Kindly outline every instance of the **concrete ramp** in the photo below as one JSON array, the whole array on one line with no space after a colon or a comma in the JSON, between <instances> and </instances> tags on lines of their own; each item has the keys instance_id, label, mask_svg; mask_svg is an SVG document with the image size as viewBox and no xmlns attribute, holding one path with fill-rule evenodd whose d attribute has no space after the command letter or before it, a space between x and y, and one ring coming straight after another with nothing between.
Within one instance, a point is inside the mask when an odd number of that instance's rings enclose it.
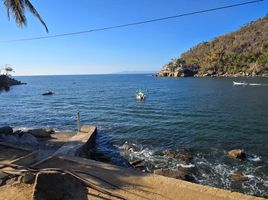
<instances>
[{"instance_id":1,"label":"concrete ramp","mask_svg":"<svg viewBox=\"0 0 268 200\"><path fill-rule=\"evenodd\" d=\"M256 200L261 198L250 196L239 193L196 184L180 180L157 175L145 173L138 171L109 164L81 158L61 156L62 157L54 157L47 160L46 161L35 166L37 168L60 168L64 170L72 171L100 188L104 189L112 194L119 195L126 199L137 200L141 199L150 200L205 200ZM112 196L110 196L94 189L90 189L89 192L88 199L119 199Z\"/></svg>"},{"instance_id":2,"label":"concrete ramp","mask_svg":"<svg viewBox=\"0 0 268 200\"><path fill-rule=\"evenodd\" d=\"M91 158L90 152L93 147L94 147L95 143L95 138L97 133L97 129L95 126L91 126L87 125L86 126L82 126L80 131L75 135L68 140L68 141L53 154L53 156L65 155L74 156L79 156Z\"/></svg>"}]
</instances>

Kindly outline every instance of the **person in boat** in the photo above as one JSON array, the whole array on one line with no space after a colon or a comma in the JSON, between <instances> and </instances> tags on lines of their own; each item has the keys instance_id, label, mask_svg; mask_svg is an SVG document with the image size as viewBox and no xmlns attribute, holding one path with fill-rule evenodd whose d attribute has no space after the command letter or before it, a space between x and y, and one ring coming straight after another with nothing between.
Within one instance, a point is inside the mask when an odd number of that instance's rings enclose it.
<instances>
[{"instance_id":1,"label":"person in boat","mask_svg":"<svg viewBox=\"0 0 268 200\"><path fill-rule=\"evenodd\" d=\"M143 89L139 89L137 90L136 91L136 99L143 100L145 99L145 95L143 91L141 90Z\"/></svg>"}]
</instances>

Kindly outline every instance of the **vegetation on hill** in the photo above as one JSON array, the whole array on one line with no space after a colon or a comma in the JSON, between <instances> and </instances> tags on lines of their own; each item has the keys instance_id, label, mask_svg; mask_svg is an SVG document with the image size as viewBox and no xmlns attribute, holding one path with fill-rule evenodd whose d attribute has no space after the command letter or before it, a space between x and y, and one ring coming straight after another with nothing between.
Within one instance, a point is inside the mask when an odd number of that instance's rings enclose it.
<instances>
[{"instance_id":1,"label":"vegetation on hill","mask_svg":"<svg viewBox=\"0 0 268 200\"><path fill-rule=\"evenodd\" d=\"M245 76L268 75L268 14L266 17L259 19L244 26L236 31L216 38L211 41L201 43L182 54L180 58L173 60L164 67L159 74L161 76L184 76L185 73L183 73L186 69L190 69L194 68L193 74L202 75L214 75L223 76L240 75Z\"/></svg>"}]
</instances>

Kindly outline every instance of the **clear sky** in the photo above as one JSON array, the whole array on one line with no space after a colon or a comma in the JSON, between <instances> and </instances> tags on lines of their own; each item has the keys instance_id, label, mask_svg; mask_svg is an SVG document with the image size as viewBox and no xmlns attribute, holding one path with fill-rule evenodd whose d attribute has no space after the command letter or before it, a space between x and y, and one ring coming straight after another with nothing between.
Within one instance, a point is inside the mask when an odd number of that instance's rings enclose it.
<instances>
[{"instance_id":1,"label":"clear sky","mask_svg":"<svg viewBox=\"0 0 268 200\"><path fill-rule=\"evenodd\" d=\"M15 75L75 74L89 74L112 73L124 71L157 71L172 58L178 57L183 52L200 42L211 40L215 37L235 30L249 22L264 16L268 13L268 0L264 2L223 10L206 13L142 25L67 37L42 40L11 43L0 43L0 65L11 64L16 71ZM58 0L31 0L45 21L49 29L49 35L85 30L145 20L179 14L232 4L246 2L241 0L78 0L74 1ZM23 29L17 27L14 20L8 21L4 6L1 0L0 11L0 41L40 36L46 36L47 34L39 21L28 13L28 26Z\"/></svg>"}]
</instances>

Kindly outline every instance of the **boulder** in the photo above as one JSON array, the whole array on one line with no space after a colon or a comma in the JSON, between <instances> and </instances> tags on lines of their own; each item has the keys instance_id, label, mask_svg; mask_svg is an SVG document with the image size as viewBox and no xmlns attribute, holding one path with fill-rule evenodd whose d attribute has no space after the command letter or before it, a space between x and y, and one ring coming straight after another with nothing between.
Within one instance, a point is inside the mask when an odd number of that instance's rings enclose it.
<instances>
[{"instance_id":1,"label":"boulder","mask_svg":"<svg viewBox=\"0 0 268 200\"><path fill-rule=\"evenodd\" d=\"M179 167L175 170L167 169L158 169L154 170L154 174L160 175L173 178L189 181L192 181L193 179L191 175L190 169L188 168Z\"/></svg>"},{"instance_id":2,"label":"boulder","mask_svg":"<svg viewBox=\"0 0 268 200\"><path fill-rule=\"evenodd\" d=\"M54 134L55 132L56 131L52 128L44 128L44 130L50 134Z\"/></svg>"},{"instance_id":3,"label":"boulder","mask_svg":"<svg viewBox=\"0 0 268 200\"><path fill-rule=\"evenodd\" d=\"M26 132L26 133L30 134L38 138L50 138L51 136L51 132L50 130L42 129L31 129Z\"/></svg>"},{"instance_id":4,"label":"boulder","mask_svg":"<svg viewBox=\"0 0 268 200\"><path fill-rule=\"evenodd\" d=\"M18 136L21 137L24 133L24 131L22 130L16 130L16 132L15 130L13 134Z\"/></svg>"},{"instance_id":5,"label":"boulder","mask_svg":"<svg viewBox=\"0 0 268 200\"><path fill-rule=\"evenodd\" d=\"M228 156L232 158L241 159L245 159L246 158L246 154L244 150L242 149L232 149L234 150L230 150L228 153Z\"/></svg>"},{"instance_id":6,"label":"boulder","mask_svg":"<svg viewBox=\"0 0 268 200\"><path fill-rule=\"evenodd\" d=\"M11 127L7 126L3 127L1 127L0 130L0 135L4 134L5 135L9 135L13 134L13 129Z\"/></svg>"},{"instance_id":7,"label":"boulder","mask_svg":"<svg viewBox=\"0 0 268 200\"><path fill-rule=\"evenodd\" d=\"M34 183L35 177L35 175L33 173L29 172L28 172L25 174L24 175L22 179L22 182L26 184L30 184Z\"/></svg>"},{"instance_id":8,"label":"boulder","mask_svg":"<svg viewBox=\"0 0 268 200\"><path fill-rule=\"evenodd\" d=\"M231 177L232 181L241 182L247 181L250 179L244 175L241 171L237 171L235 172L231 175Z\"/></svg>"},{"instance_id":9,"label":"boulder","mask_svg":"<svg viewBox=\"0 0 268 200\"><path fill-rule=\"evenodd\" d=\"M183 161L188 161L192 159L192 156L189 150L183 149L179 149L181 150L167 150L162 153L162 155L166 157L175 159Z\"/></svg>"},{"instance_id":10,"label":"boulder","mask_svg":"<svg viewBox=\"0 0 268 200\"><path fill-rule=\"evenodd\" d=\"M137 159L130 160L129 163L131 165L134 167L139 165L145 160L143 159L135 158Z\"/></svg>"},{"instance_id":11,"label":"boulder","mask_svg":"<svg viewBox=\"0 0 268 200\"><path fill-rule=\"evenodd\" d=\"M216 75L216 71L211 69L207 71L207 76L211 76Z\"/></svg>"}]
</instances>

